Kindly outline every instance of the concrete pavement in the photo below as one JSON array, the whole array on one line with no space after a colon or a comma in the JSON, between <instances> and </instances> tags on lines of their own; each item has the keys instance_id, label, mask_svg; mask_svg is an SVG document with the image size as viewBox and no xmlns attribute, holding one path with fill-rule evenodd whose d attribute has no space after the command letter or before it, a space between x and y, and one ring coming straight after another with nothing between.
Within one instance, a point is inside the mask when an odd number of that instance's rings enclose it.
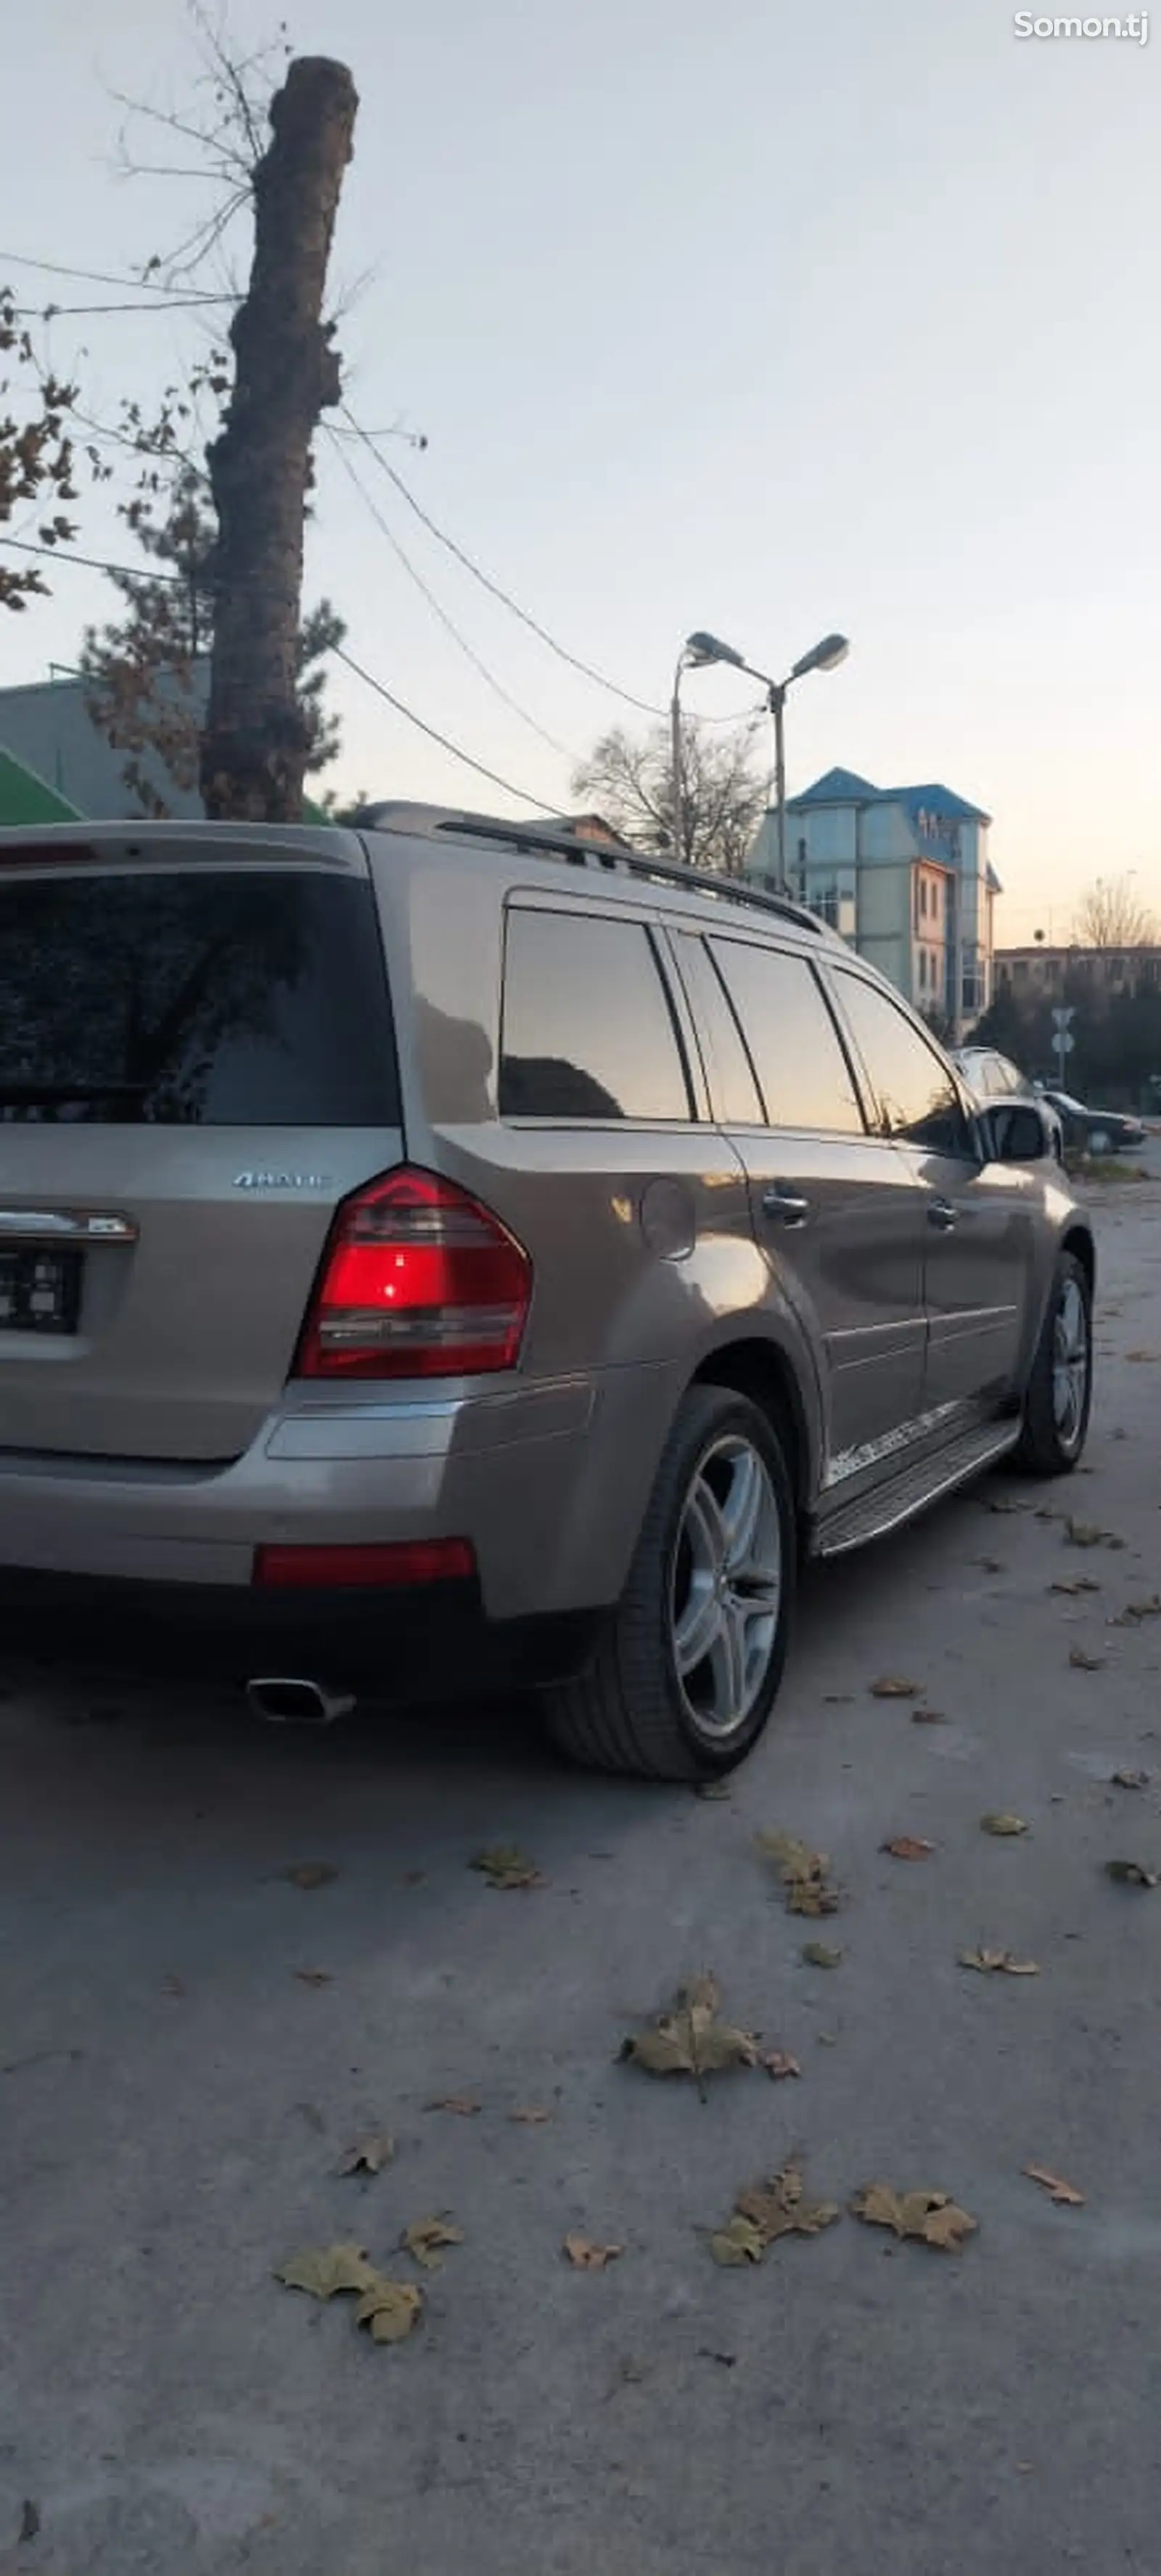
<instances>
[{"instance_id":1,"label":"concrete pavement","mask_svg":"<svg viewBox=\"0 0 1161 2576\"><path fill-rule=\"evenodd\" d=\"M1108 1624L1161 1589L1161 1168L1151 1185L1099 1192L1101 1374L1087 1470L1064 1491L993 1483L903 1538L811 1581L779 1721L722 1801L565 1775L512 1714L425 1716L315 1737L260 1731L242 1711L172 1693L111 1693L76 1670L11 1675L1 1711L4 1987L0 2127L6 2327L0 2371L0 2568L6 2576L385 2576L692 2576L992 2576L1156 2570L1161 2439L1160 1893L1112 1885L1103 1863L1130 1856L1161 1870L1161 1620ZM778 2243L759 2270L718 2271L698 2230L724 2222L737 2189L799 2150L811 2190L841 2202L868 2180L949 2190L980 2224L957 2259L844 2220L816 2240ZM697 2093L613 2063L622 2035L702 1966L717 1971L730 2015L800 2060L798 2081L741 2072ZM425 2321L404 2347L373 2349L340 2300L322 2308L272 2279L287 2254L348 2237L427 2292ZM779 1825L828 1851L848 1902L830 1925L788 1917L752 1836ZM410 2220L448 2210L465 2238L427 2278L390 2248ZM494 1893L469 1863L490 1842L521 1844L546 1880L527 1893ZM396 2161L374 2180L336 2177L339 2150L377 2124L395 2133ZM982 1942L1038 1961L1038 1978L967 1973L957 1954ZM559 2251L570 2229L625 2250L604 2272L572 2272ZM909 1702L870 1696L882 1674L911 1679L946 1722L916 1726ZM1124 1542L1079 1549L1037 1507L1067 1511ZM1057 2207L1021 2170L1038 2161L1077 2185L1084 2207ZM845 1951L832 1973L801 1963L814 1930ZM979 1817L1014 1808L1029 1834L992 1840ZM918 1864L880 1851L899 1832L936 1844ZM338 1873L309 1890L284 1875L306 1861ZM435 2096L479 2101L474 2115L424 2109ZM1143 1791L1112 1786L1117 1768L1153 1774ZM1048 1587L1083 1574L1101 1589L1072 1595Z\"/></svg>"}]
</instances>

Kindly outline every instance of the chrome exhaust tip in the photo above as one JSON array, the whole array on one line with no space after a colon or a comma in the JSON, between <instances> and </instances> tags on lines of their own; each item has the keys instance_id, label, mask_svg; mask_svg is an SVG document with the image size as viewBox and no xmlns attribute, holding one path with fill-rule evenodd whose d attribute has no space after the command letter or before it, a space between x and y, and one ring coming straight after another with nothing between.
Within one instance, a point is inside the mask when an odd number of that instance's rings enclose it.
<instances>
[{"instance_id":1,"label":"chrome exhaust tip","mask_svg":"<svg viewBox=\"0 0 1161 2576\"><path fill-rule=\"evenodd\" d=\"M351 1713L356 1705L353 1693L331 1689L312 1678L295 1677L256 1677L246 1683L246 1695L251 1710L265 1721L276 1724L326 1726Z\"/></svg>"}]
</instances>

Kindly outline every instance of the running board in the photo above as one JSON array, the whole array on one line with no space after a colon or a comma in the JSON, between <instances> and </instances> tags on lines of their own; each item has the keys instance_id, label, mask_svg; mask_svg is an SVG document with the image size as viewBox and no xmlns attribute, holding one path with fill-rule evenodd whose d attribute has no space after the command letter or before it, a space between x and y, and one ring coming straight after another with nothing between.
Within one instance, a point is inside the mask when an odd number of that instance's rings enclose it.
<instances>
[{"instance_id":1,"label":"running board","mask_svg":"<svg viewBox=\"0 0 1161 2576\"><path fill-rule=\"evenodd\" d=\"M974 1427L947 1446L910 1467L884 1487L864 1495L830 1515L816 1530L815 1553L824 1558L837 1557L893 1532L1009 1454L1019 1442L1022 1423L1017 1419Z\"/></svg>"}]
</instances>

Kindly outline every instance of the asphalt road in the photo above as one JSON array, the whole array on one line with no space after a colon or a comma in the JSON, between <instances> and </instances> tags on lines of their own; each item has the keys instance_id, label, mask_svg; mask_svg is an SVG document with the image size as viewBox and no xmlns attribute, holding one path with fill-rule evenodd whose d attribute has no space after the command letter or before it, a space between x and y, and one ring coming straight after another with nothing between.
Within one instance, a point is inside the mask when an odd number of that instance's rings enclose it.
<instances>
[{"instance_id":1,"label":"asphalt road","mask_svg":"<svg viewBox=\"0 0 1161 2576\"><path fill-rule=\"evenodd\" d=\"M1100 1386L1087 1468L1065 1493L994 1482L904 1538L811 1581L779 1722L724 1800L566 1776L511 1715L460 1713L288 1736L180 1692L109 1694L79 1670L12 1674L0 1713L2 1862L0 2564L5 2576L461 2576L883 2576L1048 2576L1157 2570L1161 2395L1161 1892L1111 1883L1109 1858L1161 1866L1161 1619L1110 1624L1161 1589L1161 1170L1156 1184L1101 1194ZM843 2222L775 2245L760 2268L717 2269L702 2231L725 2221L737 2190L800 2151L810 2192L842 2204L866 2182L947 2190L980 2224L958 2256ZM613 2062L621 2037L701 1968L716 1970L730 2016L800 2062L798 2079L738 2070L697 2090ZM288 2255L347 2238L427 2294L421 2326L396 2349L357 2333L347 2299L320 2306L272 2277ZM787 1827L831 1855L844 1910L820 1926L787 1915L754 1833ZM429 2275L392 2247L410 2221L449 2212L464 2238ZM545 1884L496 1893L469 1864L490 1843L520 1844ZM344 2146L380 2125L395 2134L395 2162L372 2179L334 2173ZM1035 1978L968 1972L958 1954L981 1943L1039 1963ZM560 2250L569 2231L624 2251L603 2270L573 2271ZM868 1688L882 1675L912 1681L938 1725ZM1057 2205L1022 2169L1034 2162L1071 2182L1084 2206ZM1041 1503L1122 1540L1076 1548ZM817 1932L845 1954L830 1972L802 1963L801 1944ZM992 1839L979 1818L1014 1809L1030 1831ZM911 1863L879 1848L903 1832L936 1847ZM337 1875L306 1889L285 1873L317 1861ZM473 2114L424 2108L438 2096L478 2102ZM1113 1786L1117 1769L1152 1773L1146 1788Z\"/></svg>"}]
</instances>

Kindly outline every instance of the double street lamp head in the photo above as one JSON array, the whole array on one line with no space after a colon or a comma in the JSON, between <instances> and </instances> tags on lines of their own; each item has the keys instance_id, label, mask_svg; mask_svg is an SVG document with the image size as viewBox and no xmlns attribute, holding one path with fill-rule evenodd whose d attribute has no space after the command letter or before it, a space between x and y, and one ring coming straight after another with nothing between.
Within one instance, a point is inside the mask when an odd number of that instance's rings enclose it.
<instances>
[{"instance_id":1,"label":"double street lamp head","mask_svg":"<svg viewBox=\"0 0 1161 2576\"><path fill-rule=\"evenodd\" d=\"M743 656L735 649L705 630L698 630L687 637L683 656L691 667L702 667L716 662L744 669Z\"/></svg>"},{"instance_id":2,"label":"double street lamp head","mask_svg":"<svg viewBox=\"0 0 1161 2576\"><path fill-rule=\"evenodd\" d=\"M850 649L848 639L836 632L826 636L807 653L796 662L789 676L796 679L814 670L828 671L838 666L846 657Z\"/></svg>"}]
</instances>

